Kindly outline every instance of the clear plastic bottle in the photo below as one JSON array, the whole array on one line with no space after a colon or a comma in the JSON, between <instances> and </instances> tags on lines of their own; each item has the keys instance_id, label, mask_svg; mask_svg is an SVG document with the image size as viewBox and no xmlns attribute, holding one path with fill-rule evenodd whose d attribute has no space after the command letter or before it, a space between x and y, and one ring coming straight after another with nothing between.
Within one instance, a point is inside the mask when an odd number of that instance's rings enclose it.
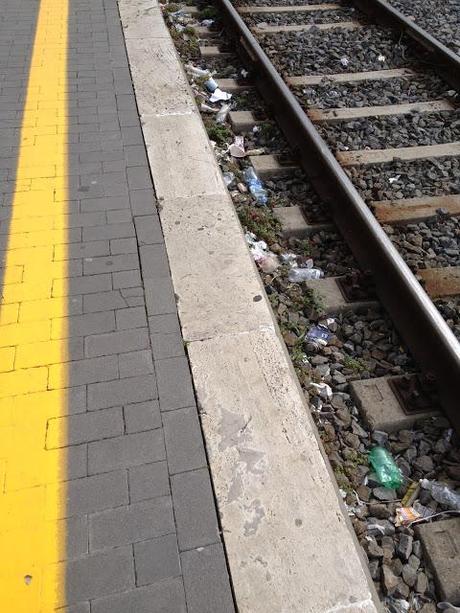
<instances>
[{"instance_id":1,"label":"clear plastic bottle","mask_svg":"<svg viewBox=\"0 0 460 613\"><path fill-rule=\"evenodd\" d=\"M435 481L430 481L426 479L422 479L420 483L421 483L422 488L429 490L434 500L451 509L460 511L460 494L452 490L445 484Z\"/></svg>"},{"instance_id":2,"label":"clear plastic bottle","mask_svg":"<svg viewBox=\"0 0 460 613\"><path fill-rule=\"evenodd\" d=\"M380 483L385 487L393 489L398 489L403 484L403 476L400 469L395 463L390 453L384 447L376 446L369 452L369 461L375 472Z\"/></svg>"},{"instance_id":3,"label":"clear plastic bottle","mask_svg":"<svg viewBox=\"0 0 460 613\"><path fill-rule=\"evenodd\" d=\"M245 169L244 174L244 178L246 182L250 192L256 199L258 203L263 206L266 206L268 201L268 195L260 180L251 165Z\"/></svg>"},{"instance_id":4,"label":"clear plastic bottle","mask_svg":"<svg viewBox=\"0 0 460 613\"><path fill-rule=\"evenodd\" d=\"M291 268L288 277L289 281L295 283L299 283L303 281L322 278L325 274L320 269L312 268Z\"/></svg>"}]
</instances>

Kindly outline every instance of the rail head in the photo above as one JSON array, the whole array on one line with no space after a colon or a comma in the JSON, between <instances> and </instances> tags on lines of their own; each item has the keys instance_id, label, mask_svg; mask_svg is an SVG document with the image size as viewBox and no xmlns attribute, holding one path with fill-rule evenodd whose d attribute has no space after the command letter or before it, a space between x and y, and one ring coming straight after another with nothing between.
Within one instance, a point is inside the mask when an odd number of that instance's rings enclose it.
<instances>
[{"instance_id":1,"label":"rail head","mask_svg":"<svg viewBox=\"0 0 460 613\"><path fill-rule=\"evenodd\" d=\"M320 176L328 194L327 200L334 219L363 270L369 270L373 274L379 296L422 371L436 382L442 406L456 428L460 431L460 412L458 408L458 389L454 382L460 381L460 345L433 303L416 279L318 132L237 11L229 0L217 0L223 11L223 17L238 39L238 50L252 67L255 84L273 111L291 146L298 155L303 169L317 184Z\"/></svg>"}]
</instances>

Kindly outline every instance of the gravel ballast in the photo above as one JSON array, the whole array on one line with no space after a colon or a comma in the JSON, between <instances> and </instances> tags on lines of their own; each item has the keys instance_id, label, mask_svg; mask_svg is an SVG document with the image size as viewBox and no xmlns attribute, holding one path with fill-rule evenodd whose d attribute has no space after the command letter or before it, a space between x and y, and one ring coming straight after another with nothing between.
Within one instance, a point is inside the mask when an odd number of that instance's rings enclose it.
<instances>
[{"instance_id":1,"label":"gravel ballast","mask_svg":"<svg viewBox=\"0 0 460 613\"><path fill-rule=\"evenodd\" d=\"M376 164L368 166L346 168L345 170L366 201L407 198L426 196L438 196L460 193L460 158L440 158L435 159L418 160L410 162L396 161L384 164Z\"/></svg>"},{"instance_id":2,"label":"gravel ballast","mask_svg":"<svg viewBox=\"0 0 460 613\"><path fill-rule=\"evenodd\" d=\"M329 145L334 149L345 151L368 148L373 149L383 149L449 143L460 140L460 113L452 111L433 113L412 113L404 115L384 116L359 119L337 123L326 123L317 125L317 129Z\"/></svg>"},{"instance_id":3,"label":"gravel ballast","mask_svg":"<svg viewBox=\"0 0 460 613\"><path fill-rule=\"evenodd\" d=\"M414 272L419 269L447 267L460 265L460 220L456 217L439 216L441 217L414 224L410 224L395 227L385 226L385 229L391 240L401 254L408 265Z\"/></svg>"},{"instance_id":4,"label":"gravel ballast","mask_svg":"<svg viewBox=\"0 0 460 613\"><path fill-rule=\"evenodd\" d=\"M425 76L396 78L387 80L369 81L364 81L352 83L332 83L325 78L324 84L313 86L305 86L292 88L302 105L307 108L312 107L325 109L332 108L375 106L421 102L446 98L451 98L454 93L447 84L434 74L429 74Z\"/></svg>"},{"instance_id":5,"label":"gravel ballast","mask_svg":"<svg viewBox=\"0 0 460 613\"><path fill-rule=\"evenodd\" d=\"M304 12L296 12L252 14L242 15L248 25L262 27L262 24L285 26L283 25L302 24L313 24L337 22L349 21L357 18L357 11L351 8L337 10Z\"/></svg>"},{"instance_id":6,"label":"gravel ballast","mask_svg":"<svg viewBox=\"0 0 460 613\"><path fill-rule=\"evenodd\" d=\"M292 6L311 5L320 4L319 0L233 0L232 4L236 7L243 6ZM345 0L330 0L335 4L339 4L345 6L349 5L352 3Z\"/></svg>"},{"instance_id":7,"label":"gravel ballast","mask_svg":"<svg viewBox=\"0 0 460 613\"><path fill-rule=\"evenodd\" d=\"M378 26L371 25L355 30L339 28L326 32L314 29L307 32L279 33L275 36L271 35L263 35L259 37L262 47L283 76L314 74L329 74L378 70L392 68L407 68L414 67L420 58L420 54L416 55L409 45L407 38L399 33L383 29Z\"/></svg>"},{"instance_id":8,"label":"gravel ballast","mask_svg":"<svg viewBox=\"0 0 460 613\"><path fill-rule=\"evenodd\" d=\"M456 0L444 0L440 3L439 0L390 0L391 4L405 15L413 19L420 26L456 53L460 54L460 3Z\"/></svg>"}]
</instances>

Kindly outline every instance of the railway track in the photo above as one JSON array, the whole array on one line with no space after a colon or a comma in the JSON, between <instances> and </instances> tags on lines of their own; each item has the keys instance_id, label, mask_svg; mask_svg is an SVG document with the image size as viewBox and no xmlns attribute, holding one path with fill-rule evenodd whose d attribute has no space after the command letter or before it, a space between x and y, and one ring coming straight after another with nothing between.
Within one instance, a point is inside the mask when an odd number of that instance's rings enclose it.
<instances>
[{"instance_id":1,"label":"railway track","mask_svg":"<svg viewBox=\"0 0 460 613\"><path fill-rule=\"evenodd\" d=\"M401 547L406 533L419 544L424 538L410 527L391 533L396 505L389 499L378 499L361 466L354 470L371 445L386 439L407 479L433 478L437 475L460 483L460 454L447 422L439 417L433 422L416 423L418 409L425 417L440 403L453 426L460 428L456 383L460 370L460 345L445 321L456 322L455 333L460 337L460 255L458 251L460 204L460 144L459 119L455 88L459 81L459 59L450 49L428 36L420 47L410 38L421 39L420 29L381 0L367 4L368 16L355 10L359 2L317 4L310 0L290 0L267 6L265 0L248 1L236 8L227 0L218 0L216 5L232 38L222 37L221 29L195 28L202 43L186 59L202 58L201 67L214 69L219 87L234 94L229 120L234 134L245 133L247 149L268 145L269 154L249 156L249 161L277 200L289 199L292 206L277 206L272 211L284 230L280 248L262 209L247 206L246 197L235 189L231 192L244 227L257 227L274 249L301 251L306 236L315 265L326 271L326 277L293 288L282 276L262 270L262 277L301 382L310 396L310 405L353 520L354 527L369 559L369 570L389 611L433 611L434 587L423 583L429 562L423 559L413 583L408 557L395 553L402 563L378 558L386 546ZM324 316L334 315L331 331L338 329L343 342L321 351L305 342L305 334L315 317L318 295ZM317 376L331 384L332 399L312 392ZM387 30L373 21L384 9L395 30ZM249 75L241 81L234 56L236 48ZM368 57L352 44L361 37L372 47ZM283 131L269 127L270 138L261 137L260 126L271 125L272 116ZM220 136L207 112L203 111L211 139ZM391 608L394 599L410 601L410 609ZM411 355L404 350L385 312L389 314ZM368 510L354 506L354 496L363 497ZM237 169L222 156L221 168L226 171ZM373 531L375 513L385 534ZM199 16L201 8L187 7L183 12ZM328 55L331 38L338 35L339 41ZM342 242L330 223L336 224L347 244ZM201 90L191 79L199 100L204 100ZM389 441L379 430L391 430ZM411 562L421 553L417 544ZM401 405L406 405L409 414L401 414ZM385 311L378 306L374 289ZM257 99L254 85L264 100ZM373 280L367 288L368 272Z\"/></svg>"},{"instance_id":2,"label":"railway track","mask_svg":"<svg viewBox=\"0 0 460 613\"><path fill-rule=\"evenodd\" d=\"M453 424L459 427L458 395L453 384L460 374L460 347L431 300L460 294L460 258L454 266L425 268L414 272L424 284L424 291L391 243L381 224L416 223L434 217L440 209L451 215L460 214L460 198L457 173L460 156L460 128L457 102L451 91L446 98L446 88L459 85L460 59L457 55L383 0L350 4L304 4L269 6L245 4L236 8L227 0L219 2L226 22L236 35L256 85L273 111L300 163L328 204L334 219L363 269L372 271L378 294L423 372L437 385L440 401ZM431 192L422 185L417 196L402 198L363 198L362 190L356 189L363 176L379 172L386 166L402 166L407 176L412 165L431 164L433 160L452 166L450 181L445 193ZM317 91L313 104L305 104L305 98L318 87L330 90L339 87L340 106L331 106L331 100ZM393 81L402 89L401 97L396 90L391 103L375 104L380 89L391 90ZM367 58L362 55L361 41L368 39L370 48ZM412 81L420 86L406 96L403 88L409 88ZM220 51L211 45L202 50L210 56ZM380 25L381 20L392 25L391 31ZM331 54L326 51L330 41L335 41ZM366 9L366 14L355 11L355 5ZM440 82L438 75L448 80L450 85ZM406 144L401 136L408 135Z\"/></svg>"}]
</instances>

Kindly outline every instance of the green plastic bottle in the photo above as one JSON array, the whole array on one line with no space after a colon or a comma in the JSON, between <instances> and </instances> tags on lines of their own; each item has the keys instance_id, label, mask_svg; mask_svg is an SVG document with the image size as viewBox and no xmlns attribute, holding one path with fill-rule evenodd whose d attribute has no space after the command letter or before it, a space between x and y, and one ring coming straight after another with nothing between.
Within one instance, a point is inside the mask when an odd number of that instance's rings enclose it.
<instances>
[{"instance_id":1,"label":"green plastic bottle","mask_svg":"<svg viewBox=\"0 0 460 613\"><path fill-rule=\"evenodd\" d=\"M385 487L393 489L398 489L403 484L403 476L400 469L395 463L390 453L384 448L380 446L376 446L369 452L369 461L375 472L380 483Z\"/></svg>"}]
</instances>

